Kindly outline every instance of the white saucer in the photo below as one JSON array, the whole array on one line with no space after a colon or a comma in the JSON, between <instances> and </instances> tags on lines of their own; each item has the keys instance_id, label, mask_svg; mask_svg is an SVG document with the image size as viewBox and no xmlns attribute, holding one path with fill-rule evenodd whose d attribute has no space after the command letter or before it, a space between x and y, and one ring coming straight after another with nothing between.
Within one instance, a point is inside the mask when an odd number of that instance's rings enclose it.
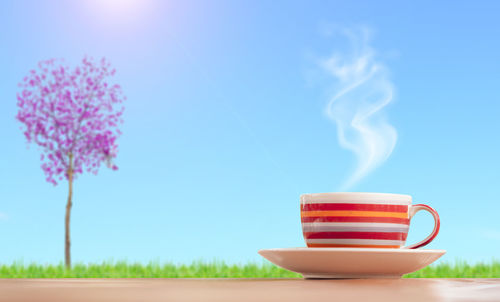
<instances>
[{"instance_id":1,"label":"white saucer","mask_svg":"<svg viewBox=\"0 0 500 302\"><path fill-rule=\"evenodd\" d=\"M259 254L273 263L285 269L302 274L304 278L399 278L403 275L416 271L432 263L446 253L445 250L411 249L369 248L314 248L301 247L297 248L288 248L268 249L260 250Z\"/></svg>"}]
</instances>

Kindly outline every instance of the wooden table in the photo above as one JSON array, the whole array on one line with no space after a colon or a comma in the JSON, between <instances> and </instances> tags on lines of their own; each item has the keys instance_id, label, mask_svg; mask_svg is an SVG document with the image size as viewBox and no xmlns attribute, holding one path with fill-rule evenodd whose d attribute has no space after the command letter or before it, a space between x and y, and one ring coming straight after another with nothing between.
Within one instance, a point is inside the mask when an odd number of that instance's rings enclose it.
<instances>
[{"instance_id":1,"label":"wooden table","mask_svg":"<svg viewBox=\"0 0 500 302\"><path fill-rule=\"evenodd\" d=\"M145 301L149 302L162 301L229 301L233 302L246 301L300 301L304 302L315 301L439 301L500 301L500 279L414 279L330 280L273 279L0 279L0 301L16 302L17 301L64 302L79 301Z\"/></svg>"}]
</instances>

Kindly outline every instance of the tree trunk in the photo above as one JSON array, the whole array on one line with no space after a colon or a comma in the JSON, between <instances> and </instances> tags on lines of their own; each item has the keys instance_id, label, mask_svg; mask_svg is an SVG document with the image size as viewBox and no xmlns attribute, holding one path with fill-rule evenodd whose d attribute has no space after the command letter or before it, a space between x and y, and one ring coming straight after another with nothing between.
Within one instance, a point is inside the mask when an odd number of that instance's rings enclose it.
<instances>
[{"instance_id":1,"label":"tree trunk","mask_svg":"<svg viewBox=\"0 0 500 302\"><path fill-rule=\"evenodd\" d=\"M70 248L71 244L70 237L70 215L72 204L72 195L73 187L72 189L73 181L73 156L70 152L69 157L69 167L67 173L68 178L69 190L66 208L65 223L65 262L66 268L71 268L71 261Z\"/></svg>"}]
</instances>

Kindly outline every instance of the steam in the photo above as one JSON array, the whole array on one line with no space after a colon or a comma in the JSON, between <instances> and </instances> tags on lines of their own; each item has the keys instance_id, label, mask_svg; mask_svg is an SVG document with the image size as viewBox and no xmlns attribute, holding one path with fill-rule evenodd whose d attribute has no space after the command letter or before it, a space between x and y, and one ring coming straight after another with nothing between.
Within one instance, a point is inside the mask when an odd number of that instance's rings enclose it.
<instances>
[{"instance_id":1,"label":"steam","mask_svg":"<svg viewBox=\"0 0 500 302\"><path fill-rule=\"evenodd\" d=\"M338 85L336 92L330 99L325 109L326 115L336 124L339 144L344 148L354 152L357 158L357 165L354 171L342 186L342 190L348 189L354 185L380 165L391 155L397 140L397 133L394 127L387 122L384 113L384 109L393 99L393 85L389 79L386 67L375 59L375 52L368 44L370 36L368 31L364 30L357 32L345 29L342 33L349 39L353 48L349 53L335 53L321 63L323 68L335 78Z\"/></svg>"}]
</instances>

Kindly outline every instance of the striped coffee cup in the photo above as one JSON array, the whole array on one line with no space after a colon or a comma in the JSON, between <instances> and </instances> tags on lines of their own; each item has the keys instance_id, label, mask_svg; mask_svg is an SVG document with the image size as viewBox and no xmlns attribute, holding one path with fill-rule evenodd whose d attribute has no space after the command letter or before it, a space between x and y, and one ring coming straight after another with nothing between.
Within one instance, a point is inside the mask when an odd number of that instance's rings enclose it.
<instances>
[{"instance_id":1,"label":"striped coffee cup","mask_svg":"<svg viewBox=\"0 0 500 302\"><path fill-rule=\"evenodd\" d=\"M424 246L431 242L439 232L440 222L437 212L429 206L422 204L412 205L412 198L408 195L377 193L317 193L315 194L303 194L300 198L302 228L305 241L308 247L348 247L371 248L407 248L412 249ZM433 231L429 236L420 242L409 246L405 246L411 218L420 210L425 210L431 213L435 222Z\"/></svg>"}]
</instances>

